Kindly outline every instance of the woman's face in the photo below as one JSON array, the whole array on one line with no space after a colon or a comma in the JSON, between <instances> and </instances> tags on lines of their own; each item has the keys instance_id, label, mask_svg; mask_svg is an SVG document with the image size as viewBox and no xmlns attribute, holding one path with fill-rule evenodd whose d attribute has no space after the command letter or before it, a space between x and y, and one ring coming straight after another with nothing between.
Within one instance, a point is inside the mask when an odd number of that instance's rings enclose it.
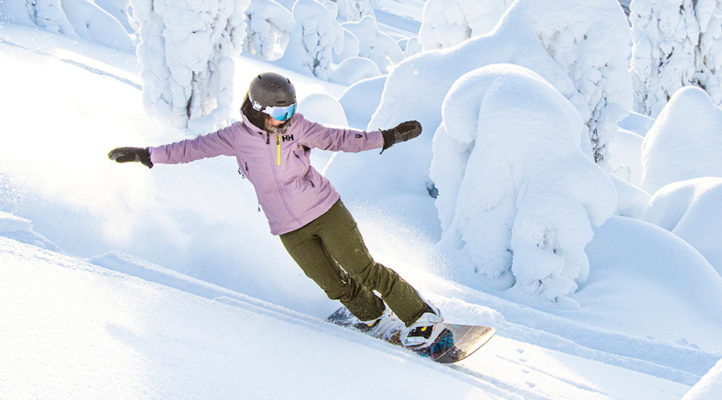
<instances>
[{"instance_id":1,"label":"woman's face","mask_svg":"<svg viewBox=\"0 0 722 400\"><path fill-rule=\"evenodd\" d=\"M273 132L278 129L281 125L283 125L285 121L279 121L271 117L266 115L265 118L265 122L266 128L269 132Z\"/></svg>"},{"instance_id":2,"label":"woman's face","mask_svg":"<svg viewBox=\"0 0 722 400\"><path fill-rule=\"evenodd\" d=\"M270 133L279 133L283 134L290 126L291 122L293 118L291 118L285 121L279 121L269 116L264 116L264 123L266 131Z\"/></svg>"}]
</instances>

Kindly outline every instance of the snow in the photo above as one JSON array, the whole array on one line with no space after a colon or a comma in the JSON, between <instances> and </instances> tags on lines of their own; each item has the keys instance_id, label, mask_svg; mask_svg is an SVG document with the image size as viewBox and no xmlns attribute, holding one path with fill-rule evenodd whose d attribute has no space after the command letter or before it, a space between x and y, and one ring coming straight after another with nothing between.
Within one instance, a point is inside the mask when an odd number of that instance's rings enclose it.
<instances>
[{"instance_id":1,"label":"snow","mask_svg":"<svg viewBox=\"0 0 722 400\"><path fill-rule=\"evenodd\" d=\"M722 359L693 387L693 389L684 396L683 400L697 400L712 399L722 393Z\"/></svg>"},{"instance_id":2,"label":"snow","mask_svg":"<svg viewBox=\"0 0 722 400\"><path fill-rule=\"evenodd\" d=\"M722 67L722 36L722 18L720 18L720 11L722 11L722 4L716 0L700 0L695 6L695 10L700 26L699 49L696 53L697 56L696 63L697 68L696 79L700 87L704 87L710 95L716 105L722 105L722 76L718 72Z\"/></svg>"},{"instance_id":3,"label":"snow","mask_svg":"<svg viewBox=\"0 0 722 400\"><path fill-rule=\"evenodd\" d=\"M722 105L722 94L719 71L722 64L720 38L722 34L719 15L722 10L722 3L716 0L675 1L661 0L635 0L630 3L630 22L633 28L634 42L631 64L635 87L635 101L637 110L656 117L676 90L688 85L704 87L716 105Z\"/></svg>"},{"instance_id":4,"label":"snow","mask_svg":"<svg viewBox=\"0 0 722 400\"><path fill-rule=\"evenodd\" d=\"M384 88L386 81L386 76L371 78L359 81L350 86L339 98L339 100L346 111L351 126L363 127L368 125L372 116L379 104Z\"/></svg>"},{"instance_id":5,"label":"snow","mask_svg":"<svg viewBox=\"0 0 722 400\"><path fill-rule=\"evenodd\" d=\"M423 21L419 33L419 39L424 50L450 47L470 38L490 32L496 25L500 18L512 2L511 0L485 0L481 2L469 0L428 0L424 6L423 15Z\"/></svg>"},{"instance_id":6,"label":"snow","mask_svg":"<svg viewBox=\"0 0 722 400\"><path fill-rule=\"evenodd\" d=\"M609 175L615 185L617 196L617 207L615 211L615 215L625 216L635 218L639 217L649 203L651 196L646 192L637 186L621 179L613 175Z\"/></svg>"},{"instance_id":7,"label":"snow","mask_svg":"<svg viewBox=\"0 0 722 400\"><path fill-rule=\"evenodd\" d=\"M640 217L644 220L655 224L674 233L696 248L715 268L722 276L722 249L719 245L719 241L722 236L722 210L719 206L722 199L722 178L715 178L707 177L672 183L657 191Z\"/></svg>"},{"instance_id":8,"label":"snow","mask_svg":"<svg viewBox=\"0 0 722 400\"><path fill-rule=\"evenodd\" d=\"M134 41L135 18L144 10L125 9L121 1L87 2L64 11L59 1L35 1L33 19L22 2L0 2L0 109L4 110L0 128L0 398L405 398L423 396L484 399L719 399L722 395L720 380L722 293L720 240L719 107L701 89L683 88L653 118L631 107L631 75L625 73L631 34L615 1L563 2L518 0L507 7L494 29L447 48L418 53L394 64L389 74L362 79L352 67L333 82L282 65L283 36L294 1L280 0L261 15L285 18L286 26L272 35L270 56L239 51L246 32L244 4L233 10L234 39L233 67L213 58L212 65L225 65L226 111L181 128L146 114L142 62L121 46L108 47L97 38L116 30L111 26L87 38L76 33L69 18L75 11L92 24L113 17ZM252 76L269 69L288 75L296 87L302 113L329 125L387 128L407 119L419 119L425 128L421 137L384 151L334 155L314 150L311 162L333 182L354 216L374 258L398 272L444 312L447 321L492 325L498 334L483 350L458 365L442 366L395 347L322 321L338 306L305 277L268 229L251 186L237 173L234 159L217 158L180 166L118 165L107 160L107 151L116 146L151 146L190 136L211 125L239 119L238 108ZM318 3L346 37L357 36L341 26L362 13L340 14L371 5L376 30L397 42L418 43L418 28L429 20L420 0ZM485 277L490 262L472 266L467 260L488 255L481 245L486 239L507 240L515 255L502 269L514 282ZM352 47L331 54L330 73L355 56ZM714 26L711 3L698 1L700 20ZM475 206L495 197L508 214ZM194 7L228 2L178 2L175 13ZM179 23L171 39L185 38L189 24ZM376 33L360 33L359 45L378 39ZM460 247L449 246L461 232L469 239Z\"/></svg>"},{"instance_id":9,"label":"snow","mask_svg":"<svg viewBox=\"0 0 722 400\"><path fill-rule=\"evenodd\" d=\"M63 6L67 17L74 30L80 37L91 40L95 40L103 44L123 50L132 52L135 48L135 44L125 29L114 16L113 17L98 6L85 0L63 0Z\"/></svg>"},{"instance_id":10,"label":"snow","mask_svg":"<svg viewBox=\"0 0 722 400\"><path fill-rule=\"evenodd\" d=\"M0 211L0 236L11 238L20 242L32 244L38 247L53 250L60 250L57 246L46 238L33 230L31 221Z\"/></svg>"},{"instance_id":11,"label":"snow","mask_svg":"<svg viewBox=\"0 0 722 400\"><path fill-rule=\"evenodd\" d=\"M134 34L137 27L132 17L132 10L128 7L129 3L128 0L93 0L95 4L115 18L129 33Z\"/></svg>"},{"instance_id":12,"label":"snow","mask_svg":"<svg viewBox=\"0 0 722 400\"><path fill-rule=\"evenodd\" d=\"M279 4L272 0L253 0L245 11L246 21L246 34L244 38L243 45L244 53L251 55L257 55L268 60L274 60L281 57L288 43L294 23L293 16L291 12Z\"/></svg>"},{"instance_id":13,"label":"snow","mask_svg":"<svg viewBox=\"0 0 722 400\"><path fill-rule=\"evenodd\" d=\"M578 109L589 129L587 142L594 157L604 160L607 156L607 146L616 128L615 123L622 117L620 109L630 109L632 100L632 83L627 71L628 47L616 43L629 43L630 37L626 18L616 2L603 0L581 3L567 0L562 7L558 1L521 1L513 4L493 31L488 34L466 41L452 48L422 53L399 64L390 75L381 105L370 124L376 126L390 125L418 114L426 116L422 122L434 128L440 123L440 105L445 94L457 78L473 69L495 63L511 63L529 68L543 77L566 96Z\"/></svg>"},{"instance_id":14,"label":"snow","mask_svg":"<svg viewBox=\"0 0 722 400\"><path fill-rule=\"evenodd\" d=\"M442 108L443 122L434 137L434 156L431 166L431 176L440 192L437 204L443 230L441 246L449 252L460 250L464 257L458 262L470 272L463 281L473 285L477 273L493 279L496 285L505 288L515 285L550 300L573 293L589 274L589 265L584 249L592 238L592 225L600 226L616 209L617 193L610 178L582 152L580 134L583 130L582 120L573 105L542 78L528 69L511 65L497 64L474 71L459 78L446 96Z\"/></svg>"},{"instance_id":15,"label":"snow","mask_svg":"<svg viewBox=\"0 0 722 400\"><path fill-rule=\"evenodd\" d=\"M330 75L334 52L342 50L343 30L329 9L322 4L312 0L300 0L293 4L293 16L295 20L295 26L292 32L289 43L277 65L299 72L305 72L326 80Z\"/></svg>"},{"instance_id":16,"label":"snow","mask_svg":"<svg viewBox=\"0 0 722 400\"><path fill-rule=\"evenodd\" d=\"M633 28L634 42L631 64L635 87L635 108L646 114L657 116L673 93L681 87L692 82L695 69L695 47L698 43L699 29L692 0L677 1L663 0L632 0L630 4L630 22Z\"/></svg>"},{"instance_id":17,"label":"snow","mask_svg":"<svg viewBox=\"0 0 722 400\"><path fill-rule=\"evenodd\" d=\"M641 185L646 191L652 193L669 183L700 177L711 176L722 177L722 161L719 157L722 147L722 134L720 130L722 123L722 109L714 105L707 94L699 88L689 86L677 91L662 111L645 137L642 146L642 155L643 173Z\"/></svg>"},{"instance_id":18,"label":"snow","mask_svg":"<svg viewBox=\"0 0 722 400\"><path fill-rule=\"evenodd\" d=\"M0 5L0 18L10 22L32 26L38 26L47 30L98 42L121 51L133 52L135 48L135 40L128 31L130 27L127 18L123 18L122 14L114 4L112 0L100 0L96 2L85 0L40 0L24 4L19 1L7 1Z\"/></svg>"},{"instance_id":19,"label":"snow","mask_svg":"<svg viewBox=\"0 0 722 400\"><path fill-rule=\"evenodd\" d=\"M234 64L232 57L241 46L244 29L242 11L248 6L248 0L215 0L202 2L188 1L165 1L131 0L135 18L139 21L140 43L137 51L143 67L144 103L149 113L161 119L170 120L175 127L205 131L210 130L227 120L234 94L231 86L225 84L232 79Z\"/></svg>"},{"instance_id":20,"label":"snow","mask_svg":"<svg viewBox=\"0 0 722 400\"><path fill-rule=\"evenodd\" d=\"M364 57L347 57L339 65L335 67L329 81L349 85L362 80L377 77L381 75L377 64L368 58Z\"/></svg>"},{"instance_id":21,"label":"snow","mask_svg":"<svg viewBox=\"0 0 722 400\"><path fill-rule=\"evenodd\" d=\"M602 298L606 299L603 308L592 306L585 310L591 314L582 317L606 321L606 326L616 326L635 336L647 335L674 343L690 344L719 352L722 346L716 333L722 329L722 320L714 316L722 315L722 298L718 294L722 288L722 278L698 251L682 239L652 224L639 220L622 217L613 217L595 232L594 240L588 246L587 253L594 268L584 289L579 291L573 298L582 304ZM633 324L619 320L614 314L623 315L629 313L637 314ZM639 244L635 238L644 237L644 244ZM637 299L629 301L633 296Z\"/></svg>"},{"instance_id":22,"label":"snow","mask_svg":"<svg viewBox=\"0 0 722 400\"><path fill-rule=\"evenodd\" d=\"M259 399L297 398L308 399L336 397L340 393L349 393L348 398L380 397L387 393L399 393L485 399L490 397L462 374L439 366L412 362L414 356L366 338L357 343L355 334L274 306L250 299L223 297L208 299L94 266L82 261L28 247L0 237L2 284L3 323L0 327L0 349L4 362L0 364L0 398L222 398L239 397ZM440 383L429 387L418 385L416 379L386 379L400 368L418 379ZM276 369L279 363L289 366L281 371ZM359 370L359 366L372 364L373 368ZM16 335L18 327L23 327L24 335ZM33 309L32 313L15 312L22 309ZM312 385L320 375L325 381ZM34 290L27 290L31 280ZM296 368L305 365L313 368Z\"/></svg>"},{"instance_id":23,"label":"snow","mask_svg":"<svg viewBox=\"0 0 722 400\"><path fill-rule=\"evenodd\" d=\"M375 16L375 11L371 4L371 0L330 0L337 4L338 10L338 19L342 21L357 21L361 19L366 15Z\"/></svg>"},{"instance_id":24,"label":"snow","mask_svg":"<svg viewBox=\"0 0 722 400\"><path fill-rule=\"evenodd\" d=\"M637 186L641 185L643 169L641 159L643 136L631 131L620 128L609 147L612 155L610 159L610 167L613 175L622 180Z\"/></svg>"},{"instance_id":25,"label":"snow","mask_svg":"<svg viewBox=\"0 0 722 400\"><path fill-rule=\"evenodd\" d=\"M400 48L391 37L381 32L374 17L367 15L357 22L346 22L342 26L349 31L359 39L359 56L370 59L375 62L379 69L384 72L389 72L392 66L400 61L404 58L404 54Z\"/></svg>"}]
</instances>

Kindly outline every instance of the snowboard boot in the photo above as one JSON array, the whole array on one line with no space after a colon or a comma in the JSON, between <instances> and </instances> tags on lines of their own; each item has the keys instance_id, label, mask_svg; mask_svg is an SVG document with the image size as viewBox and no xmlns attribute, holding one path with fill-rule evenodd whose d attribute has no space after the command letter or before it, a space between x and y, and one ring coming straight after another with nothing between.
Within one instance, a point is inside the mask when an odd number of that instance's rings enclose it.
<instances>
[{"instance_id":1,"label":"snowboard boot","mask_svg":"<svg viewBox=\"0 0 722 400\"><path fill-rule=\"evenodd\" d=\"M401 338L401 342L405 347L416 350L425 349L434 343L434 342L445 329L445 326L442 324L443 320L439 309L426 302L426 309L419 319L412 323L405 331Z\"/></svg>"},{"instance_id":2,"label":"snowboard boot","mask_svg":"<svg viewBox=\"0 0 722 400\"><path fill-rule=\"evenodd\" d=\"M390 340L396 334L401 332L405 327L402 321L387 307L382 315L378 318L372 321L360 321L354 324L353 323L353 328L374 337L386 340Z\"/></svg>"}]
</instances>

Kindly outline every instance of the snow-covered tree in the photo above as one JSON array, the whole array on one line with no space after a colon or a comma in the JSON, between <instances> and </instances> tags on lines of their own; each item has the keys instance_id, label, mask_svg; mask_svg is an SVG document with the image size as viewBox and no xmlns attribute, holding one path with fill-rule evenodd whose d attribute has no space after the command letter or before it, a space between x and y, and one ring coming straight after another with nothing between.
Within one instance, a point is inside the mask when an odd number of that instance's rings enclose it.
<instances>
[{"instance_id":1,"label":"snow-covered tree","mask_svg":"<svg viewBox=\"0 0 722 400\"><path fill-rule=\"evenodd\" d=\"M492 33L468 40L451 49L433 50L408 59L398 64L390 75L380 104L368 127L390 126L406 119L422 118L433 126L438 126L441 100L456 78L469 71L482 66L501 62L517 64L531 69L540 74L572 101L584 119L587 131L588 154L603 165L609 154L608 145L616 133L616 124L623 111L632 108L632 84L628 68L629 44L632 40L627 19L616 0L592 0L581 2L570 0L517 0L510 7Z\"/></svg>"},{"instance_id":2,"label":"snow-covered tree","mask_svg":"<svg viewBox=\"0 0 722 400\"><path fill-rule=\"evenodd\" d=\"M191 123L207 116L206 123L221 122L228 118L233 97L233 80L234 65L232 58L240 49L244 31L243 11L248 5L248 0L132 0L133 11L140 25L141 42L139 46L138 54L143 68L142 72L145 105L150 114L170 121L174 126L189 127Z\"/></svg>"},{"instance_id":3,"label":"snow-covered tree","mask_svg":"<svg viewBox=\"0 0 722 400\"><path fill-rule=\"evenodd\" d=\"M631 63L635 84L635 109L643 113L656 116L675 92L683 86L691 85L698 86L706 90L715 104L722 105L722 24L722 0L687 0L683 1L661 0L633 0L630 5L631 12L630 19L633 28L634 44Z\"/></svg>"},{"instance_id":4,"label":"snow-covered tree","mask_svg":"<svg viewBox=\"0 0 722 400\"><path fill-rule=\"evenodd\" d=\"M252 0L249 6L245 12L246 20L246 34L243 44L243 48L245 53L257 55L268 60L274 60L280 57L288 44L294 25L294 18L290 11L273 0Z\"/></svg>"},{"instance_id":5,"label":"snow-covered tree","mask_svg":"<svg viewBox=\"0 0 722 400\"><path fill-rule=\"evenodd\" d=\"M338 10L337 20L341 22L353 21L357 21L368 15L375 17L375 13L370 0L329 0L332 2L336 3Z\"/></svg>"},{"instance_id":6,"label":"snow-covered tree","mask_svg":"<svg viewBox=\"0 0 722 400\"><path fill-rule=\"evenodd\" d=\"M696 55L696 67L697 73L695 76L696 84L705 89L712 99L715 104L722 105L722 1L718 0L697 0L695 9L700 28L700 33L699 44Z\"/></svg>"},{"instance_id":7,"label":"snow-covered tree","mask_svg":"<svg viewBox=\"0 0 722 400\"><path fill-rule=\"evenodd\" d=\"M129 33L135 33L135 28L132 22L132 17L129 11L130 0L93 0L95 4L117 19Z\"/></svg>"},{"instance_id":8,"label":"snow-covered tree","mask_svg":"<svg viewBox=\"0 0 722 400\"><path fill-rule=\"evenodd\" d=\"M611 178L582 152L580 131L586 130L577 110L566 98L540 76L525 68L509 64L494 64L465 74L456 81L444 100L442 109L443 121L434 136L431 175L441 193L436 202L443 231L441 246L447 251L463 258L459 264L466 266L465 278L471 285L483 275L501 289L514 286L552 301L573 293L589 274L589 262L584 248L593 238L592 226L600 226L616 210L617 194Z\"/></svg>"},{"instance_id":9,"label":"snow-covered tree","mask_svg":"<svg viewBox=\"0 0 722 400\"><path fill-rule=\"evenodd\" d=\"M333 72L329 78L329 81L340 83L346 85L350 85L358 81L379 76L381 74L376 63L369 59L364 57L349 57L344 60L333 68Z\"/></svg>"},{"instance_id":10,"label":"snow-covered tree","mask_svg":"<svg viewBox=\"0 0 722 400\"><path fill-rule=\"evenodd\" d=\"M132 52L135 48L135 44L122 24L113 16L91 1L85 0L62 0L63 9L75 32L79 36L87 40L93 40L108 46Z\"/></svg>"},{"instance_id":11,"label":"snow-covered tree","mask_svg":"<svg viewBox=\"0 0 722 400\"><path fill-rule=\"evenodd\" d=\"M407 57L412 55L417 54L423 51L423 47L419 41L419 36L413 36L408 38L400 40L398 43L400 48L403 50Z\"/></svg>"},{"instance_id":12,"label":"snow-covered tree","mask_svg":"<svg viewBox=\"0 0 722 400\"><path fill-rule=\"evenodd\" d=\"M675 91L686 85L694 84L696 67L695 60L700 33L699 26L695 13L694 0L632 0L630 4L630 21L632 25L633 43L631 66L634 81L636 110L655 117L661 110Z\"/></svg>"},{"instance_id":13,"label":"snow-covered tree","mask_svg":"<svg viewBox=\"0 0 722 400\"><path fill-rule=\"evenodd\" d=\"M359 40L359 56L368 58L375 62L382 72L388 72L391 66L399 62L405 58L405 55L397 43L389 36L381 32L374 17L367 15L357 22L348 22L343 24L343 27L353 33Z\"/></svg>"},{"instance_id":14,"label":"snow-covered tree","mask_svg":"<svg viewBox=\"0 0 722 400\"><path fill-rule=\"evenodd\" d=\"M707 93L698 87L690 86L678 90L663 109L646 135L642 144L642 158L643 172L641 187L650 193L654 193L662 187L674 182L702 177L722 177L722 133L719 129L722 125L722 109L714 104ZM695 121L692 126L690 120Z\"/></svg>"},{"instance_id":15,"label":"snow-covered tree","mask_svg":"<svg viewBox=\"0 0 722 400\"><path fill-rule=\"evenodd\" d=\"M279 65L292 70L310 73L318 78L326 80L330 74L334 51L342 51L344 34L342 26L335 20L335 10L314 0L297 0L292 9L295 25L289 43L283 56L279 61Z\"/></svg>"},{"instance_id":16,"label":"snow-covered tree","mask_svg":"<svg viewBox=\"0 0 722 400\"><path fill-rule=\"evenodd\" d=\"M629 15L630 11L629 9L629 5L631 0L619 0L619 2L624 11L626 15Z\"/></svg>"},{"instance_id":17,"label":"snow-covered tree","mask_svg":"<svg viewBox=\"0 0 722 400\"><path fill-rule=\"evenodd\" d=\"M422 23L419 33L419 40L424 50L450 47L470 38L486 33L492 30L502 15L514 0L428 0L424 7Z\"/></svg>"},{"instance_id":18,"label":"snow-covered tree","mask_svg":"<svg viewBox=\"0 0 722 400\"><path fill-rule=\"evenodd\" d=\"M334 49L334 63L340 63L344 60L351 57L358 57L360 49L360 40L352 32L345 28L343 30L344 37L343 40L343 46L339 49Z\"/></svg>"},{"instance_id":19,"label":"snow-covered tree","mask_svg":"<svg viewBox=\"0 0 722 400\"><path fill-rule=\"evenodd\" d=\"M63 10L61 0L36 0L36 1L26 1L27 12L32 22L41 27L51 31L73 36L75 33Z\"/></svg>"},{"instance_id":20,"label":"snow-covered tree","mask_svg":"<svg viewBox=\"0 0 722 400\"><path fill-rule=\"evenodd\" d=\"M16 0L12 1L0 2L0 13L5 21L40 27L46 30L71 37L78 37L96 42L122 50L131 51L135 49L134 39L124 25L116 17L94 2L87 0L43 0L23 1Z\"/></svg>"},{"instance_id":21,"label":"snow-covered tree","mask_svg":"<svg viewBox=\"0 0 722 400\"><path fill-rule=\"evenodd\" d=\"M596 162L606 167L610 156L608 146L616 134L618 121L626 110L631 109L633 104L632 82L628 69L630 33L626 16L616 0L595 0L582 2L555 2L556 6L542 2L527 3L541 40L548 53L568 74L575 86L575 90L584 97L587 109L581 111L587 127L593 155ZM584 15L584 13L594 13L594 15ZM578 20L574 20L573 14L577 16Z\"/></svg>"}]
</instances>

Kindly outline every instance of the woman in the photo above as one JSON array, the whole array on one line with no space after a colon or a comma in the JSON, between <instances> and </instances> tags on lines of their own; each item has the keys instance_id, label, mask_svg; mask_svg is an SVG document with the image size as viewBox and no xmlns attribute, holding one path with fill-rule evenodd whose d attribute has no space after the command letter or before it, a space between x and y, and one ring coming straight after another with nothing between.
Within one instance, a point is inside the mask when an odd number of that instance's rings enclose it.
<instances>
[{"instance_id":1,"label":"woman","mask_svg":"<svg viewBox=\"0 0 722 400\"><path fill-rule=\"evenodd\" d=\"M259 202L268 219L272 235L279 235L284 246L303 271L325 291L329 298L338 300L363 323L358 326L381 335L394 325L395 315L405 324L401 337L403 345L417 349L427 347L438 336L442 319L438 310L424 301L416 291L394 271L374 261L365 245L354 220L330 182L310 165L310 149L315 148L336 151L356 152L378 148L386 149L395 144L419 136L422 128L418 121L407 121L389 130L367 131L329 128L309 121L295 112L297 108L295 90L289 79L275 73L262 73L252 81L241 108L242 120L213 133L166 145L147 148L122 147L109 152L109 159L119 162L140 162L150 168L157 163L167 164L186 163L199 159L223 155L235 157L242 173L254 186ZM380 299L373 291L382 294Z\"/></svg>"}]
</instances>

